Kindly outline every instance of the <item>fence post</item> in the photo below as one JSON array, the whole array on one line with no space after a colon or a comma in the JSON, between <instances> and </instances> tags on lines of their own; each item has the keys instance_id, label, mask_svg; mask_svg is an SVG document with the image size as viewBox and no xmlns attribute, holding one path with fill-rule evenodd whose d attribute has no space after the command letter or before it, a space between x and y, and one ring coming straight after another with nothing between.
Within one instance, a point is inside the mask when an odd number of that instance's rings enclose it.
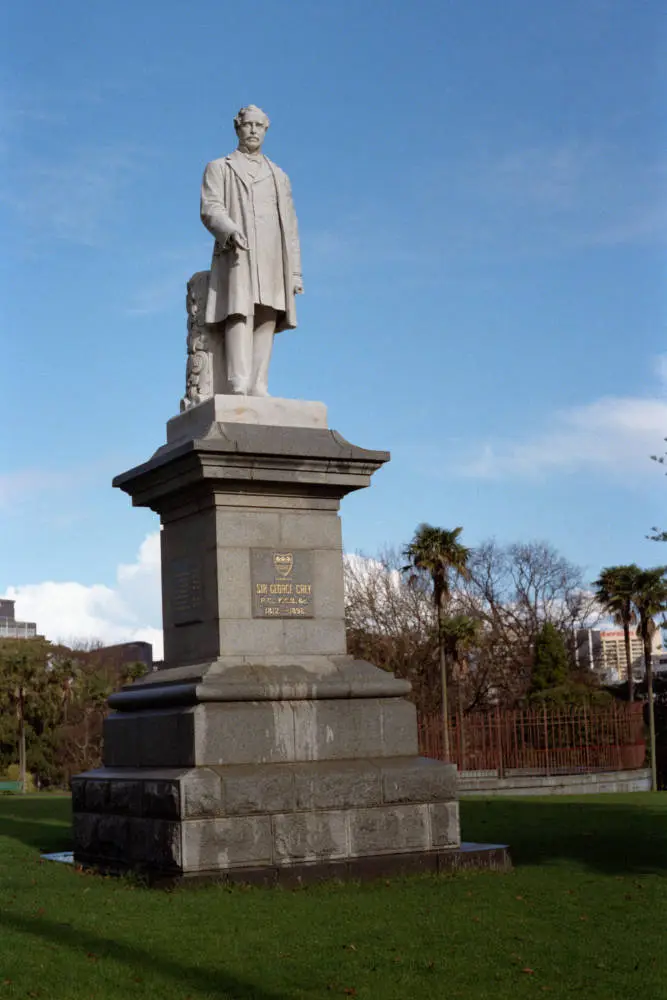
<instances>
[{"instance_id":1,"label":"fence post","mask_svg":"<svg viewBox=\"0 0 667 1000\"><path fill-rule=\"evenodd\" d=\"M503 779L505 775L504 761L503 756L503 746L502 725L499 705L496 705L496 715L495 719L497 756L497 775L499 779Z\"/></svg>"},{"instance_id":2,"label":"fence post","mask_svg":"<svg viewBox=\"0 0 667 1000\"><path fill-rule=\"evenodd\" d=\"M614 763L617 769L622 769L624 765L624 757L622 749L624 743L632 744L632 730L630 724L626 725L626 732L622 732L620 714L616 706L615 707L612 723L613 727L613 738L616 748L616 759ZM625 719L629 721L627 713Z\"/></svg>"},{"instance_id":3,"label":"fence post","mask_svg":"<svg viewBox=\"0 0 667 1000\"><path fill-rule=\"evenodd\" d=\"M459 760L458 762L460 770L466 770L466 740L464 714L461 706L459 702L458 711L458 724L460 737L459 744Z\"/></svg>"},{"instance_id":4,"label":"fence post","mask_svg":"<svg viewBox=\"0 0 667 1000\"><path fill-rule=\"evenodd\" d=\"M545 765L546 775L549 776L551 772L549 756L548 720L547 710L543 710L544 733L545 745Z\"/></svg>"},{"instance_id":5,"label":"fence post","mask_svg":"<svg viewBox=\"0 0 667 1000\"><path fill-rule=\"evenodd\" d=\"M583 708L584 727L585 739L585 766L590 772L591 764L591 745L589 722L589 714L590 710L586 705Z\"/></svg>"}]
</instances>

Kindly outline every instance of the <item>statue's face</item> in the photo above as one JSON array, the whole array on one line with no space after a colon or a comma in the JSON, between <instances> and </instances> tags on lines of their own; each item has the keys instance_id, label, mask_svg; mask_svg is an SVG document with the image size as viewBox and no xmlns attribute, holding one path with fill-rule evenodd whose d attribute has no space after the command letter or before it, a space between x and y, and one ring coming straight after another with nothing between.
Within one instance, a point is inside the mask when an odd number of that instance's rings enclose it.
<instances>
[{"instance_id":1,"label":"statue's face","mask_svg":"<svg viewBox=\"0 0 667 1000\"><path fill-rule=\"evenodd\" d=\"M258 112L248 112L244 116L237 129L237 133L239 140L239 148L243 149L251 153L255 153L260 151L267 129L266 120L262 114Z\"/></svg>"}]
</instances>

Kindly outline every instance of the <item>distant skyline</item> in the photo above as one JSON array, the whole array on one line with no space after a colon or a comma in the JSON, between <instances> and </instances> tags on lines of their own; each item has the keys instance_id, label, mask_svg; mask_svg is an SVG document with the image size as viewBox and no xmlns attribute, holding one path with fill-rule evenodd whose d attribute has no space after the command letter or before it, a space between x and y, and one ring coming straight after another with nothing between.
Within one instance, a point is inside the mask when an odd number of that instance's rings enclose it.
<instances>
[{"instance_id":1,"label":"distant skyline","mask_svg":"<svg viewBox=\"0 0 667 1000\"><path fill-rule=\"evenodd\" d=\"M667 527L667 480L649 455L662 452L667 431L667 344L665 340L665 245L667 233L666 18L658 0L568 0L539 5L527 0L432 1L277 5L261 0L248 10L228 3L49 3L39 0L5 7L0 18L0 316L5 343L2 390L4 432L0 444L1 594L16 599L17 618L37 621L50 638L160 639L158 520L109 486L112 476L147 459L160 444L183 391L185 356L184 282L210 262L211 240L198 219L199 184L204 163L235 148L232 118L242 104L257 103L272 117L264 150L290 174L301 229L305 294L299 301L299 329L278 335L271 388L273 395L324 400L332 426L357 445L391 450L392 460L368 489L342 502L345 548L369 554L407 542L420 521L464 529L464 543L546 539L593 580L604 564L667 564L667 546L645 540L652 526Z\"/></svg>"}]
</instances>

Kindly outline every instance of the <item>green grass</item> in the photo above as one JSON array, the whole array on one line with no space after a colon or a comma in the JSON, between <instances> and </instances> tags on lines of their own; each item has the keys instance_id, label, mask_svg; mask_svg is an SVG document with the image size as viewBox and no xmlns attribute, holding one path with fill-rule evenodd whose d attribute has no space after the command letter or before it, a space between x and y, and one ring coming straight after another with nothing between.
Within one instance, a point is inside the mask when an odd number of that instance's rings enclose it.
<instances>
[{"instance_id":1,"label":"green grass","mask_svg":"<svg viewBox=\"0 0 667 1000\"><path fill-rule=\"evenodd\" d=\"M213 887L167 893L145 889L130 882L82 874L69 867L39 860L39 849L57 850L69 847L69 799L49 796L0 797L0 999L32 997L57 1000L252 998L259 1000L353 996L383 1000L450 998L508 1000L543 997L601 1000L667 1000L667 953L664 927L667 899L667 794L569 798L466 801L461 804L465 839L510 842L516 869L510 874L481 873L443 877L417 877L363 884L330 884L296 891Z\"/></svg>"}]
</instances>

